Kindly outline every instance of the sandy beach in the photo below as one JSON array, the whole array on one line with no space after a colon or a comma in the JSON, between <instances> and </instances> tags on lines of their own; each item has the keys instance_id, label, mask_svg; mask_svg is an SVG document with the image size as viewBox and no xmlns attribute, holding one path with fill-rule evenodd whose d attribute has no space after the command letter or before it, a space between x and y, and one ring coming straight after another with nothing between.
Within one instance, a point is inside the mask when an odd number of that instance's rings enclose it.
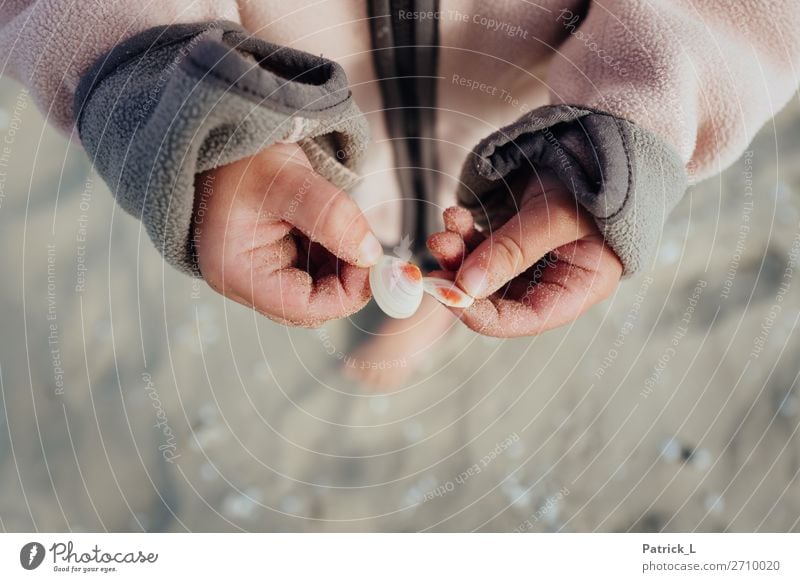
<instances>
[{"instance_id":1,"label":"sandy beach","mask_svg":"<svg viewBox=\"0 0 800 582\"><path fill-rule=\"evenodd\" d=\"M796 100L761 132L744 156L717 178L693 186L665 227L653 269L622 284L613 297L570 326L531 339L497 340L481 337L454 323L452 332L426 351L425 363L408 387L388 395L350 385L339 371L376 316L374 308L317 330L285 329L219 296L164 264L137 220L120 211L79 145L51 130L19 84L0 80L0 229L3 275L0 279L0 528L16 531L800 531L800 279L800 109Z\"/></svg>"}]
</instances>

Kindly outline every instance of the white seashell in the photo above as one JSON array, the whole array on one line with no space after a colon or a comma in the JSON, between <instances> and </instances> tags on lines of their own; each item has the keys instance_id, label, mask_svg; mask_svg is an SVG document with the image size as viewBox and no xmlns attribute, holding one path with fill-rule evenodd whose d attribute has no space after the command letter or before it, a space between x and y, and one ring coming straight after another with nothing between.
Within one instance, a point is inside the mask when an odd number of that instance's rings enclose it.
<instances>
[{"instance_id":1,"label":"white seashell","mask_svg":"<svg viewBox=\"0 0 800 582\"><path fill-rule=\"evenodd\" d=\"M381 261L370 269L369 280L374 299L380 308L391 317L399 319L409 318L417 311L421 303L423 296L422 274L416 265L388 256L384 256Z\"/></svg>"},{"instance_id":2,"label":"white seashell","mask_svg":"<svg viewBox=\"0 0 800 582\"><path fill-rule=\"evenodd\" d=\"M475 299L467 294L455 285L455 283L446 279L434 277L423 277L423 286L424 290L446 306L465 309L471 306Z\"/></svg>"}]
</instances>

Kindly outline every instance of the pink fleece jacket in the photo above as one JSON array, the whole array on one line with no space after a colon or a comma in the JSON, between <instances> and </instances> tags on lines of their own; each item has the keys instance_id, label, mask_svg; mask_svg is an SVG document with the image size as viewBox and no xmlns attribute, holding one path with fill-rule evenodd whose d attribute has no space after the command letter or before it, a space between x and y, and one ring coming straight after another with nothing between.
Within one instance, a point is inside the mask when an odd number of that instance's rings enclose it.
<instances>
[{"instance_id":1,"label":"pink fleece jacket","mask_svg":"<svg viewBox=\"0 0 800 582\"><path fill-rule=\"evenodd\" d=\"M629 120L664 138L679 154L690 174L701 180L722 170L740 155L757 130L784 106L797 88L800 62L800 3L795 0L594 0L585 13L583 0L510 0L488 3L473 0L442 0L439 14L442 51L440 66L440 108L452 113L440 115L438 133L443 142L444 171L454 175L470 147L481 137L514 120L524 110L547 104L565 103L598 109ZM349 76L358 105L367 113L379 144L384 132L380 115L369 115L381 109L369 53L369 32L363 3L346 0L309 1L301 0L214 0L138 2L127 0L8 0L0 6L0 50L5 56L2 70L28 86L40 108L56 126L68 131L72 124L72 97L79 79L92 63L122 40L156 25L223 19L239 22L256 36L339 61ZM375 147L369 152L368 172L375 173L392 165L388 147Z\"/></svg>"}]
</instances>

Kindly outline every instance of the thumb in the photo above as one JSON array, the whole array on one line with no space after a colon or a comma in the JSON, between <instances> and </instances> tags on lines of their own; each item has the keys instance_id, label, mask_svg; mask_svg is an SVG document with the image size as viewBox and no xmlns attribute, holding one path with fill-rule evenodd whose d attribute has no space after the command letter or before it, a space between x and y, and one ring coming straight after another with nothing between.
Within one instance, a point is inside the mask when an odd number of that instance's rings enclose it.
<instances>
[{"instance_id":1,"label":"thumb","mask_svg":"<svg viewBox=\"0 0 800 582\"><path fill-rule=\"evenodd\" d=\"M259 173L258 179L262 189L266 186L267 195L263 202L263 209L280 219L294 226L310 239L318 243L340 259L360 267L368 267L376 264L382 255L382 247L357 204L346 194L314 171L300 148L292 143L264 150L264 174Z\"/></svg>"},{"instance_id":2,"label":"thumb","mask_svg":"<svg viewBox=\"0 0 800 582\"><path fill-rule=\"evenodd\" d=\"M528 199L516 215L475 248L465 260L456 280L460 287L475 298L486 297L532 266L548 252L597 231L596 227L569 192L558 190Z\"/></svg>"}]
</instances>

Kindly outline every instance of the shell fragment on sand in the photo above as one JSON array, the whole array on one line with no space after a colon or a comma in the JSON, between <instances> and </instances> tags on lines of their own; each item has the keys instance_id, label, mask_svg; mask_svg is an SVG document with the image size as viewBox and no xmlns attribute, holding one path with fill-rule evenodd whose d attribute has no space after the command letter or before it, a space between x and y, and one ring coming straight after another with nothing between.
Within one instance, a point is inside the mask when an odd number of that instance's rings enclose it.
<instances>
[{"instance_id":1,"label":"shell fragment on sand","mask_svg":"<svg viewBox=\"0 0 800 582\"><path fill-rule=\"evenodd\" d=\"M374 299L383 312L391 317L399 319L409 318L417 311L421 303L423 296L422 274L416 265L392 257L384 256L381 261L370 269L369 280Z\"/></svg>"},{"instance_id":2,"label":"shell fragment on sand","mask_svg":"<svg viewBox=\"0 0 800 582\"><path fill-rule=\"evenodd\" d=\"M446 279L435 277L423 277L423 287L425 291L446 306L463 309L470 307L475 299L456 286L454 282Z\"/></svg>"}]
</instances>

